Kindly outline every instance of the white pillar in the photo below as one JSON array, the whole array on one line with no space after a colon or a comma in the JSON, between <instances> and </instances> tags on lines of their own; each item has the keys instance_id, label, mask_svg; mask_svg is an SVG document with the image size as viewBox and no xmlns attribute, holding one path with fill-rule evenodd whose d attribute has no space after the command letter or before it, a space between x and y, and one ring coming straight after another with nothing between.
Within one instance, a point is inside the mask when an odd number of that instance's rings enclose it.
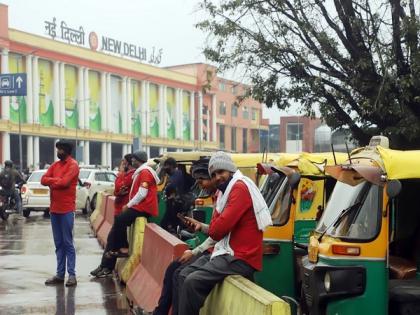
<instances>
[{"instance_id":1,"label":"white pillar","mask_svg":"<svg viewBox=\"0 0 420 315\"><path fill-rule=\"evenodd\" d=\"M60 72L60 79L59 77L60 83L60 103L56 105L55 106L59 105L60 117L60 123L61 127L66 125L65 118L66 117L65 112L65 97L66 99L65 90L65 65L64 63L60 63L60 69L59 74Z\"/></svg>"},{"instance_id":2,"label":"white pillar","mask_svg":"<svg viewBox=\"0 0 420 315\"><path fill-rule=\"evenodd\" d=\"M217 103L216 94L213 94L212 97L212 103L211 114L212 118L211 129L211 135L212 133L211 141L216 142L217 140L217 120L216 122L217 116ZM209 138L210 140L210 137Z\"/></svg>"},{"instance_id":3,"label":"white pillar","mask_svg":"<svg viewBox=\"0 0 420 315\"><path fill-rule=\"evenodd\" d=\"M114 130L113 125L114 127L114 123L112 119L112 112L111 108L112 104L111 97L111 74L109 73L107 73L107 81L106 88L107 86L106 93L107 97L105 98L107 99L106 106L106 113L107 127L107 131L111 132L112 131Z\"/></svg>"},{"instance_id":4,"label":"white pillar","mask_svg":"<svg viewBox=\"0 0 420 315\"><path fill-rule=\"evenodd\" d=\"M2 99L1 118L4 120L9 120L10 118L10 101L8 96L3 96ZM9 73L9 53L8 49L2 49L1 56L1 73ZM10 141L10 136L9 138L9 143ZM4 145L3 148L5 147ZM10 152L10 147L9 150Z\"/></svg>"},{"instance_id":5,"label":"white pillar","mask_svg":"<svg viewBox=\"0 0 420 315\"><path fill-rule=\"evenodd\" d=\"M78 70L77 74L78 78L77 95L78 117L79 115L79 128L84 130L85 126L85 119L84 114L85 116L84 105L84 97L85 99L84 92L84 67L79 67Z\"/></svg>"},{"instance_id":6,"label":"white pillar","mask_svg":"<svg viewBox=\"0 0 420 315\"><path fill-rule=\"evenodd\" d=\"M84 74L84 85L83 92L84 90L83 96L84 112L84 127L85 129L89 129L90 123L90 99L89 80L89 69L85 67Z\"/></svg>"},{"instance_id":7,"label":"white pillar","mask_svg":"<svg viewBox=\"0 0 420 315\"><path fill-rule=\"evenodd\" d=\"M132 98L132 85L131 80L132 79L128 78L127 83L127 115L126 120L127 130L127 134L132 134L132 127L134 115L135 114L133 111L132 106L131 106L133 101ZM127 154L129 152L128 150Z\"/></svg>"},{"instance_id":8,"label":"white pillar","mask_svg":"<svg viewBox=\"0 0 420 315\"><path fill-rule=\"evenodd\" d=\"M60 68L60 64L58 61L54 61L53 64L53 89L54 119L54 124L58 126L61 124L60 116L61 110L60 111L61 102L60 98L65 98L65 95L61 94L60 92L61 88L61 84L65 83L61 81Z\"/></svg>"},{"instance_id":9,"label":"white pillar","mask_svg":"<svg viewBox=\"0 0 420 315\"><path fill-rule=\"evenodd\" d=\"M195 115L195 95L194 91L191 91L190 94L190 137L193 142L195 139L195 120L196 122Z\"/></svg>"},{"instance_id":10,"label":"white pillar","mask_svg":"<svg viewBox=\"0 0 420 315\"><path fill-rule=\"evenodd\" d=\"M83 160L86 165L89 165L90 163L90 142L88 141L84 141L83 152Z\"/></svg>"},{"instance_id":11,"label":"white pillar","mask_svg":"<svg viewBox=\"0 0 420 315\"><path fill-rule=\"evenodd\" d=\"M2 134L1 132L2 140L2 150L3 154L2 158L3 162L10 159L10 134L7 132L3 132Z\"/></svg>"},{"instance_id":12,"label":"white pillar","mask_svg":"<svg viewBox=\"0 0 420 315\"><path fill-rule=\"evenodd\" d=\"M38 124L39 124L39 95L40 89L39 76L38 57L36 56L35 55L32 61L32 70L33 92L33 123ZM38 164L34 166L38 169L39 167L39 157L38 159ZM39 143L39 137L35 137L38 138L38 145ZM35 146L35 141L34 143L34 148Z\"/></svg>"},{"instance_id":13,"label":"white pillar","mask_svg":"<svg viewBox=\"0 0 420 315\"><path fill-rule=\"evenodd\" d=\"M27 94L26 98L27 110L27 122L29 123L33 123L33 88L32 67L32 60L33 56L32 55L28 55L27 57L26 55L26 63L27 83Z\"/></svg>"},{"instance_id":14,"label":"white pillar","mask_svg":"<svg viewBox=\"0 0 420 315\"><path fill-rule=\"evenodd\" d=\"M203 108L203 95L201 91L199 92L198 93L198 116L197 114L198 120L198 139L200 142L200 150L201 148L201 141L203 141L203 114L202 116Z\"/></svg>"},{"instance_id":15,"label":"white pillar","mask_svg":"<svg viewBox=\"0 0 420 315\"><path fill-rule=\"evenodd\" d=\"M33 143L34 145L33 136L27 136L27 167L29 168L32 166L34 166L34 148Z\"/></svg>"},{"instance_id":16,"label":"white pillar","mask_svg":"<svg viewBox=\"0 0 420 315\"><path fill-rule=\"evenodd\" d=\"M34 160L34 166L36 170L38 170L40 165L40 149L39 138L38 136L34 136L33 140L33 144Z\"/></svg>"},{"instance_id":17,"label":"white pillar","mask_svg":"<svg viewBox=\"0 0 420 315\"><path fill-rule=\"evenodd\" d=\"M102 131L106 131L107 129L107 118L106 120L107 114L106 108L107 100L107 76L105 72L103 72L102 71L100 81L101 79L100 87L101 85L101 94L100 98L101 98L100 102L101 120L101 125Z\"/></svg>"},{"instance_id":18,"label":"white pillar","mask_svg":"<svg viewBox=\"0 0 420 315\"><path fill-rule=\"evenodd\" d=\"M159 101L158 105L159 115L159 137L164 138L166 137L166 129L167 129L165 116L166 112L166 86L162 85L159 85L158 92L159 90Z\"/></svg>"},{"instance_id":19,"label":"white pillar","mask_svg":"<svg viewBox=\"0 0 420 315\"><path fill-rule=\"evenodd\" d=\"M121 129L123 134L127 133L127 121L126 119L128 114L127 113L127 78L123 76L121 84L122 86L122 96L121 117L122 127Z\"/></svg>"},{"instance_id":20,"label":"white pillar","mask_svg":"<svg viewBox=\"0 0 420 315\"><path fill-rule=\"evenodd\" d=\"M112 169L112 143L107 143L107 166L110 166Z\"/></svg>"},{"instance_id":21,"label":"white pillar","mask_svg":"<svg viewBox=\"0 0 420 315\"><path fill-rule=\"evenodd\" d=\"M106 142L102 142L101 145L101 162L102 166L106 166L107 164L107 144Z\"/></svg>"},{"instance_id":22,"label":"white pillar","mask_svg":"<svg viewBox=\"0 0 420 315\"><path fill-rule=\"evenodd\" d=\"M142 127L141 134L142 136L146 136L149 134L149 130L148 123L147 119L149 119L148 114L149 110L149 106L148 91L149 87L148 82L144 81L141 81L141 102L140 106L141 112L141 129Z\"/></svg>"}]
</instances>

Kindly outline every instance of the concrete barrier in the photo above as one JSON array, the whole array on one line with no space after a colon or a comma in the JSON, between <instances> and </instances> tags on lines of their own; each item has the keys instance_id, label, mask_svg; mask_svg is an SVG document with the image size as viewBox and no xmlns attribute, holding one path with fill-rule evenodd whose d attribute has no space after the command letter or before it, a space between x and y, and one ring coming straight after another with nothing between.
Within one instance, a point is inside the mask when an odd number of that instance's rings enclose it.
<instances>
[{"instance_id":1,"label":"concrete barrier","mask_svg":"<svg viewBox=\"0 0 420 315\"><path fill-rule=\"evenodd\" d=\"M92 228L95 236L97 235L97 232L103 223L105 219L105 211L109 194L103 193L98 193L97 196L97 204L96 208L94 212L94 217L91 221Z\"/></svg>"},{"instance_id":2,"label":"concrete barrier","mask_svg":"<svg viewBox=\"0 0 420 315\"><path fill-rule=\"evenodd\" d=\"M273 294L241 276L230 276L225 279L223 283L219 284L212 290L200 312L200 315L212 315L216 314L231 315L253 315L257 314L262 315L291 315L291 310L289 304Z\"/></svg>"},{"instance_id":3,"label":"concrete barrier","mask_svg":"<svg viewBox=\"0 0 420 315\"><path fill-rule=\"evenodd\" d=\"M97 231L97 238L100 244L104 247L106 246L107 240L108 235L111 229L114 222L115 204L115 196L108 196L105 208L104 219L103 223L102 223Z\"/></svg>"},{"instance_id":4,"label":"concrete barrier","mask_svg":"<svg viewBox=\"0 0 420 315\"><path fill-rule=\"evenodd\" d=\"M126 293L127 297L135 306L139 307L148 312L152 312L157 305L161 292L164 275L169 264L175 259L181 256L188 247L186 244L157 225L153 223L148 223L145 229L143 247L140 264L137 267L127 282Z\"/></svg>"},{"instance_id":5,"label":"concrete barrier","mask_svg":"<svg viewBox=\"0 0 420 315\"><path fill-rule=\"evenodd\" d=\"M119 258L116 265L117 275L121 282L127 283L127 282L140 262L141 258L142 250L143 246L144 236L145 227L147 223L147 219L140 217L136 219L134 224L130 226L128 234L129 244L129 250L130 256L127 258Z\"/></svg>"}]
</instances>

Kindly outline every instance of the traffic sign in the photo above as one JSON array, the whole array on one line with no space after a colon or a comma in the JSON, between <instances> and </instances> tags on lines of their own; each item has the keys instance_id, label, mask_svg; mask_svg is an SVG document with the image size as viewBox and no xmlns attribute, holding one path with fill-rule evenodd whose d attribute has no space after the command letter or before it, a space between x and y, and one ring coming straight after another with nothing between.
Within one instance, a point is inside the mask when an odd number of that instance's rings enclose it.
<instances>
[{"instance_id":1,"label":"traffic sign","mask_svg":"<svg viewBox=\"0 0 420 315\"><path fill-rule=\"evenodd\" d=\"M11 73L9 74L0 74L0 96L27 96L27 73Z\"/></svg>"}]
</instances>

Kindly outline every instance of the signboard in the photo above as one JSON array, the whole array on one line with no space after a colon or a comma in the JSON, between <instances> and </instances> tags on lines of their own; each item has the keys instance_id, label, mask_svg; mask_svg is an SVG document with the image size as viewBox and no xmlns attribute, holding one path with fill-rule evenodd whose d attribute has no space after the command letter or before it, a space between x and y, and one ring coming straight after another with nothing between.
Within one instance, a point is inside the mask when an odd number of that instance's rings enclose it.
<instances>
[{"instance_id":1,"label":"signboard","mask_svg":"<svg viewBox=\"0 0 420 315\"><path fill-rule=\"evenodd\" d=\"M27 96L27 77L26 73L16 73L12 74L0 74L0 96Z\"/></svg>"}]
</instances>

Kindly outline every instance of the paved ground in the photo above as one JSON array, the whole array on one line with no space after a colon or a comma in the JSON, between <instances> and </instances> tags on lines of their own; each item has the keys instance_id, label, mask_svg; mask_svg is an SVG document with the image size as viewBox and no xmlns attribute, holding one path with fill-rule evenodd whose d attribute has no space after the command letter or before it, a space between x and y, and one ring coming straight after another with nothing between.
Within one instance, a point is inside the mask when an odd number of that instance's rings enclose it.
<instances>
[{"instance_id":1,"label":"paved ground","mask_svg":"<svg viewBox=\"0 0 420 315\"><path fill-rule=\"evenodd\" d=\"M44 286L44 280L54 274L56 267L50 220L42 216L42 212L32 213L30 217L24 220L16 220L15 216L10 216L7 222L0 221L0 315L43 314L69 315L78 314L85 314L94 315L107 314L111 315L130 314L123 291L119 284L113 278L99 279L93 279L88 273L98 265L102 250L93 236L87 218L80 213L76 213L75 230L75 243L77 255L76 267L78 286L74 288L67 288L63 286L53 287Z\"/></svg>"}]
</instances>

